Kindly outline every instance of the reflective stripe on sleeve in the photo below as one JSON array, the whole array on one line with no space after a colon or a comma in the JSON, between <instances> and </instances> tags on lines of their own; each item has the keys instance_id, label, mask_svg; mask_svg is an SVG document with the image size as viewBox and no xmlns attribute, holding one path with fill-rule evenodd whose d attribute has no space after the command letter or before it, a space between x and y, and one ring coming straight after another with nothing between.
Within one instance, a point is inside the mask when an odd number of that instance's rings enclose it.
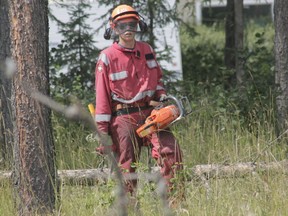
<instances>
[{"instance_id":1,"label":"reflective stripe on sleeve","mask_svg":"<svg viewBox=\"0 0 288 216\"><path fill-rule=\"evenodd\" d=\"M110 122L111 118L111 115L109 114L96 114L95 117L95 121L98 122L105 121L106 122Z\"/></svg>"},{"instance_id":2,"label":"reflective stripe on sleeve","mask_svg":"<svg viewBox=\"0 0 288 216\"><path fill-rule=\"evenodd\" d=\"M146 91L138 93L136 96L129 100L126 100L122 98L118 98L115 94L112 93L112 99L119 102L124 103L128 103L126 104L133 103L142 99L146 97L146 96L151 97L154 95L155 91L153 90L148 90L150 91Z\"/></svg>"},{"instance_id":3,"label":"reflective stripe on sleeve","mask_svg":"<svg viewBox=\"0 0 288 216\"><path fill-rule=\"evenodd\" d=\"M100 60L104 62L103 63L107 66L109 65L109 61L105 53L101 53L101 55L99 57Z\"/></svg>"},{"instance_id":4,"label":"reflective stripe on sleeve","mask_svg":"<svg viewBox=\"0 0 288 216\"><path fill-rule=\"evenodd\" d=\"M154 59L152 60L148 60L147 63L148 67L151 68L157 67L157 64L155 60Z\"/></svg>"},{"instance_id":5,"label":"reflective stripe on sleeve","mask_svg":"<svg viewBox=\"0 0 288 216\"><path fill-rule=\"evenodd\" d=\"M156 90L164 90L164 88L162 86L158 85L157 84Z\"/></svg>"},{"instance_id":6,"label":"reflective stripe on sleeve","mask_svg":"<svg viewBox=\"0 0 288 216\"><path fill-rule=\"evenodd\" d=\"M110 77L112 81L125 79L126 78L128 77L127 72L128 71L120 71L122 72L112 73L111 72Z\"/></svg>"}]
</instances>

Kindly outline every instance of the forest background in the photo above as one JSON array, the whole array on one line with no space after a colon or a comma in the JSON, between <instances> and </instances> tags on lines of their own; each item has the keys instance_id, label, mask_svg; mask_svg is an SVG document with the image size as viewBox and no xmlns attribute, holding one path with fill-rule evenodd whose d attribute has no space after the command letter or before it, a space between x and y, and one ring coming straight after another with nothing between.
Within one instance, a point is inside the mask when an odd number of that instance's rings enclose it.
<instances>
[{"instance_id":1,"label":"forest background","mask_svg":"<svg viewBox=\"0 0 288 216\"><path fill-rule=\"evenodd\" d=\"M286 131L278 128L277 109L276 99L279 94L275 80L275 55L274 48L275 25L270 17L259 17L255 19L243 19L243 47L237 51L235 56L241 60L244 74L240 83L236 76L236 65L227 64L227 23L217 20L211 24L197 26L192 23L183 23L177 18L170 15L171 19L178 20L174 25L179 25L181 42L183 73L184 79L176 83L171 83L168 78L173 75L173 71L164 70L168 92L173 95L185 95L190 99L193 109L193 113L183 121L172 127L173 131L177 137L183 150L186 170L184 174L187 179L186 192L187 199L174 213L181 215L260 215L285 215L287 211L284 204L287 200L287 190L285 186L286 176L282 173L277 173L277 179L274 172L253 173L240 178L218 178L209 180L209 188L191 177L190 168L198 164L231 164L249 162L272 162L285 160L287 152ZM93 30L84 24L88 14L83 15L83 10L90 5L83 2L71 9L71 21L67 23L59 23L61 32L66 37L62 44L50 51L50 77L51 97L60 102L66 104L71 102L71 98L77 98L85 106L95 99L93 84L94 68L99 51L93 44L92 38ZM68 169L89 169L103 167L103 157L94 154L94 149L98 144L94 142L89 142L85 139L91 132L86 126L78 122L71 122L56 113L52 113L53 134L55 145L56 165L59 170ZM63 198L59 204L57 211L63 215L105 215L114 199L113 189L114 181L109 181L97 186L88 186L84 184L76 186L62 185L60 193ZM139 190L139 196L143 204L142 209L144 215L159 215L162 210L154 193L153 186L145 185ZM0 209L0 215L15 215L16 210L14 207L10 184L5 181L1 182ZM1 170L9 170L11 166L8 146L2 145L1 157ZM143 152L143 161L137 166L141 170L147 170L146 152ZM67 64L70 73L59 75L57 69ZM166 55L158 53L159 58L169 58L169 43L165 51ZM83 30L80 36L77 31L71 31L76 24ZM148 34L145 39L153 44L154 36ZM83 57L80 62L77 55L80 51L77 44L81 44L81 53ZM230 55L236 50L229 50Z\"/></svg>"}]
</instances>

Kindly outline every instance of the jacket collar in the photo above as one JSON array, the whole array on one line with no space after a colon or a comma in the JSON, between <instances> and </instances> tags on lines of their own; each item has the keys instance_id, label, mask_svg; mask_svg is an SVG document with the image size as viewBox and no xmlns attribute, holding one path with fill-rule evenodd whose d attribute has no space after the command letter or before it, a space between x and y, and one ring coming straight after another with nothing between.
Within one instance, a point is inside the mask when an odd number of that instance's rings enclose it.
<instances>
[{"instance_id":1,"label":"jacket collar","mask_svg":"<svg viewBox=\"0 0 288 216\"><path fill-rule=\"evenodd\" d=\"M125 52L133 52L131 53L136 52L138 46L138 42L136 41L135 40L135 45L133 49L126 48L122 46L121 47L118 43L118 41L117 41L113 43L113 48L114 48L120 51Z\"/></svg>"}]
</instances>

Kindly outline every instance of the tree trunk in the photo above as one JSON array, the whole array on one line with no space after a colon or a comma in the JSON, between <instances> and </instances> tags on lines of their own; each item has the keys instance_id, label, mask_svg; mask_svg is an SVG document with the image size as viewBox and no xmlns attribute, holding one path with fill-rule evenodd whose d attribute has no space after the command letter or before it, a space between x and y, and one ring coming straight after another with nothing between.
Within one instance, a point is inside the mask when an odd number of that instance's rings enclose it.
<instances>
[{"instance_id":1,"label":"tree trunk","mask_svg":"<svg viewBox=\"0 0 288 216\"><path fill-rule=\"evenodd\" d=\"M147 4L149 17L149 23L147 23L148 25L149 30L148 35L148 43L153 47L155 47L156 36L154 34L154 22L155 22L154 18L155 14L154 15L154 10L153 5L154 7L154 1L148 0Z\"/></svg>"},{"instance_id":2,"label":"tree trunk","mask_svg":"<svg viewBox=\"0 0 288 216\"><path fill-rule=\"evenodd\" d=\"M288 31L287 33L288 25L288 13L287 15L288 7L288 0L275 0L274 8L275 36L275 82L278 89L279 94L276 99L277 109L278 129L278 133L282 133L283 131L288 129L288 87Z\"/></svg>"},{"instance_id":3,"label":"tree trunk","mask_svg":"<svg viewBox=\"0 0 288 216\"><path fill-rule=\"evenodd\" d=\"M23 87L28 88L32 91L36 89L45 94L49 94L48 57L48 0L30 1L14 0L10 0L9 5L11 32L12 55L17 67L17 73L14 78L13 82L14 90L14 97L12 106L15 110L14 141L14 163L13 178L15 201L19 211L19 215L40 215L51 214L55 207L56 194L55 185L56 179L55 156L50 117L50 111L45 107L34 100L25 92Z\"/></svg>"},{"instance_id":4,"label":"tree trunk","mask_svg":"<svg viewBox=\"0 0 288 216\"><path fill-rule=\"evenodd\" d=\"M4 74L5 68L5 60L11 56L10 47L11 43L9 34L10 32L10 27L8 13L8 0L0 0L0 30L1 28L0 35L0 70L0 155L0 159L5 168L11 168L12 159L13 129L12 119L11 104L11 86L12 88L11 80L7 79Z\"/></svg>"},{"instance_id":5,"label":"tree trunk","mask_svg":"<svg viewBox=\"0 0 288 216\"><path fill-rule=\"evenodd\" d=\"M225 64L228 69L234 69L235 67L235 39L234 34L235 30L235 26L234 13L235 15L234 8L234 0L227 0L226 12L225 31L225 43L224 60Z\"/></svg>"},{"instance_id":6,"label":"tree trunk","mask_svg":"<svg viewBox=\"0 0 288 216\"><path fill-rule=\"evenodd\" d=\"M225 36L225 44L224 57L224 61L226 68L232 71L232 74L227 82L227 87L231 87L237 84L241 86L243 82L244 74L243 65L243 61L241 57L241 53L243 50L243 0L227 0L226 13Z\"/></svg>"},{"instance_id":7,"label":"tree trunk","mask_svg":"<svg viewBox=\"0 0 288 216\"><path fill-rule=\"evenodd\" d=\"M236 76L237 84L239 87L243 87L242 86L244 79L243 58L241 56L241 55L243 52L243 47L244 49L243 42L244 27L243 20L243 0L234 0L235 21L235 47L236 53L235 58L235 62Z\"/></svg>"},{"instance_id":8,"label":"tree trunk","mask_svg":"<svg viewBox=\"0 0 288 216\"><path fill-rule=\"evenodd\" d=\"M227 0L226 10L225 27L225 42L224 57L224 61L225 65L228 70L231 70L231 74L227 81L226 85L225 83L226 88L230 88L234 85L236 81L236 77L234 72L235 70L235 39L234 34L235 30L234 9L234 0Z\"/></svg>"}]
</instances>

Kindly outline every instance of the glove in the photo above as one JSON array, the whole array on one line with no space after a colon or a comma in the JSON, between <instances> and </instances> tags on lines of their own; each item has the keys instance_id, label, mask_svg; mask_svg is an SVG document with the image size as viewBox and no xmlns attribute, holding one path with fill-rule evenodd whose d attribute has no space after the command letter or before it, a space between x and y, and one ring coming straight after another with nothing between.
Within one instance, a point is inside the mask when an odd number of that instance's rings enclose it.
<instances>
[{"instance_id":1,"label":"glove","mask_svg":"<svg viewBox=\"0 0 288 216\"><path fill-rule=\"evenodd\" d=\"M115 146L112 142L112 140L111 136L106 133L101 133L99 137L100 146L96 148L95 147L96 152L102 155L109 154L112 150L112 152L116 152L116 144Z\"/></svg>"},{"instance_id":2,"label":"glove","mask_svg":"<svg viewBox=\"0 0 288 216\"><path fill-rule=\"evenodd\" d=\"M166 94L161 94L160 97L159 101L162 102L166 101L167 99L168 101L168 98Z\"/></svg>"}]
</instances>

